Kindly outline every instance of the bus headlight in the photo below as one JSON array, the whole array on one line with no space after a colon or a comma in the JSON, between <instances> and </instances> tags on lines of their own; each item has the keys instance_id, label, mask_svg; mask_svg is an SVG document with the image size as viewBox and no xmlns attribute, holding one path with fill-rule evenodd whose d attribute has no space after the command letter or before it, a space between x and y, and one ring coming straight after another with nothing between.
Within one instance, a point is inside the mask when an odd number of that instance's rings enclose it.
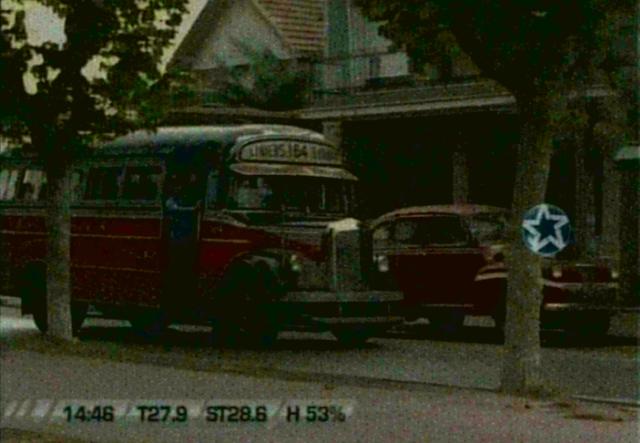
<instances>
[{"instance_id":1,"label":"bus headlight","mask_svg":"<svg viewBox=\"0 0 640 443\"><path fill-rule=\"evenodd\" d=\"M612 269L611 272L611 278L614 279L618 279L620 275L618 270L616 269Z\"/></svg>"},{"instance_id":2,"label":"bus headlight","mask_svg":"<svg viewBox=\"0 0 640 443\"><path fill-rule=\"evenodd\" d=\"M382 273L388 272L389 270L389 261L387 256L385 255L377 255L373 258L377 266L377 270Z\"/></svg>"},{"instance_id":3,"label":"bus headlight","mask_svg":"<svg viewBox=\"0 0 640 443\"><path fill-rule=\"evenodd\" d=\"M297 255L293 254L292 254L289 259L289 266L291 271L295 273L300 273L302 269L302 267L299 259Z\"/></svg>"}]
</instances>

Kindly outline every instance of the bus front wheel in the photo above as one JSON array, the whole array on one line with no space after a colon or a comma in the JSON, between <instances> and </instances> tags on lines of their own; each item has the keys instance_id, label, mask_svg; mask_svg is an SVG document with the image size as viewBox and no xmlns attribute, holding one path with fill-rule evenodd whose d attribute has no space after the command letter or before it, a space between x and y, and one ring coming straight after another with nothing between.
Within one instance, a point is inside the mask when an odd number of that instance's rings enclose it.
<instances>
[{"instance_id":1,"label":"bus front wheel","mask_svg":"<svg viewBox=\"0 0 640 443\"><path fill-rule=\"evenodd\" d=\"M246 262L240 262L228 271L221 286L214 297L212 309L214 313L212 320L214 343L229 346L239 345L253 347L267 347L274 344L279 333L278 320L274 306L269 303L270 281L268 271L259 269Z\"/></svg>"}]
</instances>

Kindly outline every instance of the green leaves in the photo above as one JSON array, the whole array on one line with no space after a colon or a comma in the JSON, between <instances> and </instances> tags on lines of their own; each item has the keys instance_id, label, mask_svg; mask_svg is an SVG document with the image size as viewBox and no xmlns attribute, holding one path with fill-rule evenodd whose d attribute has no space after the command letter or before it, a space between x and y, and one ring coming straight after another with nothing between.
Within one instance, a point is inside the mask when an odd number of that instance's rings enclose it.
<instances>
[{"instance_id":1,"label":"green leaves","mask_svg":"<svg viewBox=\"0 0 640 443\"><path fill-rule=\"evenodd\" d=\"M0 125L3 135L21 139L28 135L38 151L50 157L49 149L64 153L66 146L77 145L79 141L112 136L142 126L158 124L160 110L149 103L158 103L159 97L171 91L155 88L163 77L159 65L166 47L173 39L189 0L36 0L39 4L48 8L64 22L65 42L61 45L49 42L34 44L29 42L22 2L2 3L0 53L0 98L3 104L0 114Z\"/></svg>"},{"instance_id":2,"label":"green leaves","mask_svg":"<svg viewBox=\"0 0 640 443\"><path fill-rule=\"evenodd\" d=\"M547 87L557 81L562 81L599 60L593 57L612 36L612 30L606 31L607 19L618 11L633 10L634 0L622 0L611 2L600 0L570 1L516 0L411 0L407 1L357 0L355 2L371 20L382 22L381 33L406 49L416 64L431 63L454 56L458 47L468 54L485 75L495 79L515 94Z\"/></svg>"}]
</instances>

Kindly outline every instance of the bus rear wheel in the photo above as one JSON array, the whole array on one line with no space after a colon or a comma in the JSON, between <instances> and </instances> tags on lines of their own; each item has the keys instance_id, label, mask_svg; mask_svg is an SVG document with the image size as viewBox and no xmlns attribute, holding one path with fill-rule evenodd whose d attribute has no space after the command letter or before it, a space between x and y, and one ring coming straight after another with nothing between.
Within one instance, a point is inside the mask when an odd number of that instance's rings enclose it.
<instances>
[{"instance_id":1,"label":"bus rear wheel","mask_svg":"<svg viewBox=\"0 0 640 443\"><path fill-rule=\"evenodd\" d=\"M16 284L19 295L22 303L28 306L33 316L34 322L39 331L44 334L48 331L48 317L47 298L46 275L43 269L39 267L33 267L24 271L21 275ZM71 302L71 312L72 334L75 336L81 328L86 316L88 309L88 304L81 302Z\"/></svg>"}]
</instances>

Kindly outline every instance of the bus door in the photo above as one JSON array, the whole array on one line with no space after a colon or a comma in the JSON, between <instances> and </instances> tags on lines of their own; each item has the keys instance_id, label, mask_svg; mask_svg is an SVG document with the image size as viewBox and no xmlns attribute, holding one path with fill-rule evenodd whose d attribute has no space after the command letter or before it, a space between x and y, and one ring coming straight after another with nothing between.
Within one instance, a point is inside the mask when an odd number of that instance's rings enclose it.
<instances>
[{"instance_id":1,"label":"bus door","mask_svg":"<svg viewBox=\"0 0 640 443\"><path fill-rule=\"evenodd\" d=\"M197 271L199 235L203 192L202 179L194 172L169 172L163 196L163 232L165 248L163 296L161 303L171 312L176 312L185 307L186 296L192 300L196 292L198 278Z\"/></svg>"}]
</instances>

